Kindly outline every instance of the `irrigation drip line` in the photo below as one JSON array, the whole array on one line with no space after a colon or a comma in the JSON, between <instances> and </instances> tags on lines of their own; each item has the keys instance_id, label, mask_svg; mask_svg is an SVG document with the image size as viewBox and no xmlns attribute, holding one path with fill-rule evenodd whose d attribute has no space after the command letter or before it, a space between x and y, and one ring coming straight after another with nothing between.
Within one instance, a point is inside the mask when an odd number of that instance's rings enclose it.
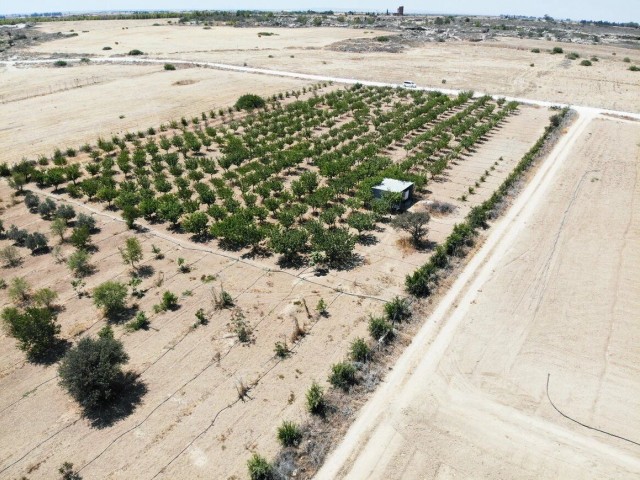
<instances>
[{"instance_id":1,"label":"irrigation drip line","mask_svg":"<svg viewBox=\"0 0 640 480\"><path fill-rule=\"evenodd\" d=\"M547 397L551 405L560 415L569 420L579 425L588 429L596 431L612 437L617 438L635 445L640 447L640 443L622 436L612 433L603 430L595 427L590 426L579 421L569 416L561 411L553 402L550 397L549 393L550 373L548 373L546 388Z\"/></svg>"}]
</instances>

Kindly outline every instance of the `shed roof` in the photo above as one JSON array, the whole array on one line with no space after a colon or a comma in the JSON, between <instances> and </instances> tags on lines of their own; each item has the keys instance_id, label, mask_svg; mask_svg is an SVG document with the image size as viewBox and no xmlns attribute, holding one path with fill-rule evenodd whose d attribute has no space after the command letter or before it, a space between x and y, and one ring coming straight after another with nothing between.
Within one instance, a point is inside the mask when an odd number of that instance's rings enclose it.
<instances>
[{"instance_id":1,"label":"shed roof","mask_svg":"<svg viewBox=\"0 0 640 480\"><path fill-rule=\"evenodd\" d=\"M388 178L384 178L381 184L373 187L378 190L393 192L402 192L413 185L413 182L402 181L400 180Z\"/></svg>"}]
</instances>

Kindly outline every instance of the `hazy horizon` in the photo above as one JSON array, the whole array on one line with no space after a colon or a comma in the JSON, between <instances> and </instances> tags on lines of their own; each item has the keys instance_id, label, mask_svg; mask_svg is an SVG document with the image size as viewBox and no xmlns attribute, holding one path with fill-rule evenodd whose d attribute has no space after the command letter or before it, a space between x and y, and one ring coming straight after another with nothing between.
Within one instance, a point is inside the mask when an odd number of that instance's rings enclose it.
<instances>
[{"instance_id":1,"label":"hazy horizon","mask_svg":"<svg viewBox=\"0 0 640 480\"><path fill-rule=\"evenodd\" d=\"M516 2L505 0L484 0L480 6L475 0L453 0L447 3L447 9L425 9L423 2L404 2L397 0L393 2L379 0L363 1L350 1L327 0L322 4L316 0L312 2L294 2L290 0L274 0L267 9L263 1L247 0L239 2L211 2L204 0L190 0L179 2L172 0L114 0L109 3L109 8L104 9L104 3L93 0L25 0L0 7L0 15L6 15L59 12L66 13L90 13L112 11L132 11L136 10L155 11L224 10L299 11L303 10L326 11L374 11L378 12L395 11L398 5L404 4L406 13L427 14L482 15L512 15L542 17L546 14L559 19L585 20L623 22L640 22L640 9L637 4L637 0L611 0L607 2L568 0L560 3L555 0L544 0Z\"/></svg>"}]
</instances>

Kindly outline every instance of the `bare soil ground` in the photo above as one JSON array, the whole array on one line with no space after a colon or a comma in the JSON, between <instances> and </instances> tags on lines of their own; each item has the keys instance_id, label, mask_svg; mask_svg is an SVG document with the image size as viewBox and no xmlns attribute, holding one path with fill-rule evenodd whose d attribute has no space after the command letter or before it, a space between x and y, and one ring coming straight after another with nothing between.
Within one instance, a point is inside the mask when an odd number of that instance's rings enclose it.
<instances>
[{"instance_id":1,"label":"bare soil ground","mask_svg":"<svg viewBox=\"0 0 640 480\"><path fill-rule=\"evenodd\" d=\"M393 392L387 392L385 410L362 421L371 428L365 435L348 439L358 453L353 464L346 463L341 476L348 478L631 478L640 474L637 433L640 429L640 391L637 344L640 332L633 319L638 309L638 253L632 246L638 242L640 189L640 124L630 122L596 119L587 125L557 172L527 209L509 228L514 230L452 303L439 335L415 357L417 365ZM564 414L587 425L630 440L626 441L579 425L561 415L552 407L549 398Z\"/></svg>"},{"instance_id":2,"label":"bare soil ground","mask_svg":"<svg viewBox=\"0 0 640 480\"><path fill-rule=\"evenodd\" d=\"M311 267L280 272L273 258L249 260L221 250L213 244L198 244L161 226L147 225L142 238L147 276L140 288L148 293L136 302L140 310L150 312L165 289L180 295L180 310L152 316L150 330L128 333L119 324L115 329L131 356L130 365L149 390L132 415L100 429L80 417L79 407L57 386L56 367L28 364L7 335L0 337L1 430L9 433L0 438L0 474L12 477L48 478L63 461L72 461L87 478L224 478L245 475L246 461L253 450L272 457L278 448L274 430L283 419L301 420L304 416L304 394L313 379L324 381L330 364L342 359L355 336L367 336L367 315L380 312L382 301L403 293L404 276L426 261L431 251L399 250L396 243L401 236L387 226L375 234L379 242L371 247L357 246L366 262L352 271L337 271L319 277ZM442 241L471 206L479 204L489 193L489 184L498 184L541 133L551 113L544 108L523 107L471 154L453 164L444 182L432 184L432 197L460 205L452 215L434 220L433 240ZM24 275L34 289L47 286L56 290L65 308L59 317L63 337L72 341L86 335L95 335L105 322L88 297L77 298L70 284L71 278L66 265L54 263L51 255L30 256L25 249L23 266L3 271L6 281ZM102 231L94 237L97 250L92 260L99 271L86 279L86 292L108 279L127 280L129 273L116 250L129 235L118 213L68 199L78 210L95 213ZM233 311L213 311L211 289L223 287L231 293L252 331L252 342L245 346L238 342L231 322ZM21 202L13 206L8 187L3 184L0 193L6 210L1 214L5 224L48 233L50 223L27 211ZM454 199L462 191L502 156L485 185L465 202ZM274 342L285 340L294 350L292 359L279 360L274 354ZM202 307L213 312L209 325L194 328L195 311ZM321 297L329 304L329 318L319 317L314 307ZM181 256L193 269L188 273L178 273L177 260ZM161 261L152 258L151 245L157 245L166 255ZM296 323L307 333L302 339L292 341ZM244 385L250 388L247 397L240 399L237 390ZM7 306L7 290L0 291L0 301ZM216 279L207 284L202 275L212 275ZM62 245L67 256L73 249Z\"/></svg>"},{"instance_id":3,"label":"bare soil ground","mask_svg":"<svg viewBox=\"0 0 640 480\"><path fill-rule=\"evenodd\" d=\"M6 335L0 337L0 477L50 478L63 461L73 461L85 478L229 478L246 476L246 460L254 450L270 458L278 451L275 430L282 420L304 418L304 393L313 379L324 381L330 364L344 358L349 343L356 336L366 336L366 315L380 311L381 304L403 290L404 275L428 259L429 251L398 250L398 235L388 227L377 233L378 244L359 250L368 260L354 272L332 272L319 278L312 269L277 271L274 258L249 260L222 252L216 246L191 243L186 237L152 225L141 236L150 273L140 288L149 290L137 303L147 312L165 289L179 294L181 307L176 312L153 315L150 330L128 333L115 327L131 358L129 368L140 374L149 391L131 416L100 430L81 418L79 410L57 384L56 366L32 366ZM427 382L425 389L450 382L451 387L487 392L493 402L507 402L508 408L543 415L546 422L555 414L543 403L542 366L553 363L552 390L563 407L578 398L576 415L622 433L639 425L619 425L638 405L609 408L609 402L620 401L626 390L637 393L634 350L622 348L623 341L634 341L634 331L617 312L633 309L633 288L616 302L601 292L614 292L614 281L638 283L634 272L625 265L636 257L599 257L600 248L635 233L626 200L637 202L637 188L628 185L637 173L638 126L598 120L553 190L558 196L536 221L543 235L521 240L522 248L496 272L512 272L497 282L478 319L452 344L453 358L461 356L465 373ZM401 81L408 77L420 84L518 95L640 112L636 75L621 61L624 56L640 61L634 52L612 47L575 46L582 56L598 55L601 60L587 69L558 55L530 53L530 47L550 48L555 44L539 41L501 40L490 44L445 43L405 49L402 53L355 54L330 50L332 43L379 32L346 29L233 29L228 27L153 26L153 22L78 22L74 24L41 24L43 32L78 31L79 35L35 46L20 53L23 58L123 54L136 47L154 57L203 60L372 80ZM9 162L229 106L246 91L265 95L302 87L305 81L193 68L164 71L160 65L84 65L55 70L49 67L3 68L0 76L0 111L7 120L0 131L0 144ZM472 155L448 169L446 182L429 184L432 198L454 203L458 208L451 216L433 219L430 236L441 241L470 208L486 198L539 136L549 116L548 110L524 107ZM512 468L532 476L540 454L561 455L545 429L528 441L522 427L503 430L521 443L523 449L495 458L453 428L484 431L482 415L469 415L462 424L450 419L459 414L442 406L450 401L447 390L425 390L432 402L416 401L412 408L425 409L444 426L441 431L424 426L406 435L423 439L442 459L441 475L454 474L460 460L464 476L474 475L473 460L487 457L485 476L509 476ZM6 280L23 274L34 288L49 286L58 292L65 309L59 316L63 337L73 340L94 334L105 324L89 298L76 298L66 265L53 263L50 255L27 256L20 269L2 270ZM95 211L102 232L93 237L98 249L93 258L99 272L87 279L86 291L109 278L129 278L117 249L129 235L117 212ZM231 324L232 311L215 312L209 324L192 329L197 308L211 309L211 287L229 290L253 331L253 344L238 344ZM0 186L5 226L13 223L29 230L48 233L50 224L27 212L22 204L11 206L10 189ZM390 449L387 476L403 471L433 474L418 449L410 461ZM604 374L593 358L604 362L606 345L599 343L598 358L587 347L585 324L599 340L602 328L618 335ZM283 361L274 357L273 344L286 338L294 349L294 357ZM548 312L532 319L521 313L529 298L539 299ZM636 473L637 456L627 461L627 470L611 470L611 462L592 472ZM553 231L563 233L548 268L541 263L548 255ZM602 171L577 184L576 170L585 173L585 161ZM318 317L314 307L320 297L329 303L330 317ZM557 216L567 208L564 203L574 193L584 196L572 203L566 221ZM619 255L633 244L634 237L614 247L606 255ZM299 342L291 341L296 321L308 332ZM178 273L176 261L183 256L192 267L191 273ZM583 229L598 206L598 226L593 232ZM154 260L150 250L153 243L166 254L163 260ZM528 276L533 270L545 278L545 290ZM513 350L513 335L518 335L526 349L519 353ZM601 374L602 397L589 390ZM592 308L592 298L609 299L600 310ZM485 170L496 167L479 187L474 186ZM248 398L238 399L240 385L250 386ZM560 278L561 268L568 260L573 273ZM496 344L486 348L477 340L488 335ZM523 327L513 334L514 320L522 317ZM0 291L0 304L7 305L7 290ZM505 446L502 438L492 438L497 450ZM601 267L606 274L594 279L590 274ZM552 323L560 309L564 316L561 324ZM256 33L267 30L278 34L261 38ZM75 205L78 211L89 211L94 205ZM202 275L214 275L213 283L204 282ZM396 423L404 418L399 412L392 417ZM459 200L473 186L466 202ZM553 336L540 328L553 328Z\"/></svg>"},{"instance_id":4,"label":"bare soil ground","mask_svg":"<svg viewBox=\"0 0 640 480\"><path fill-rule=\"evenodd\" d=\"M311 29L211 27L170 25L163 20L161 26L153 26L154 21L96 21L43 23L34 28L50 33L75 31L78 35L16 50L17 58L118 56L137 48L152 57L207 61L388 82L400 82L409 78L420 85L473 90L627 111L640 112L640 97L637 93L638 73L629 71L628 66L640 63L639 51L615 46L570 45L546 41L503 38L481 42L448 41L444 43L428 43L408 48L399 53L355 53L335 51L331 45L350 39L371 39L389 32L343 28L315 28ZM0 132L0 138L9 159L48 153L54 146L79 144L100 134L104 136L132 129L143 129L180 116L197 115L208 107L231 104L239 95L248 91L263 94L301 87L305 82L255 75L242 75L208 70L165 72L161 66L125 65L76 65L66 68L39 67L37 73L13 68L0 67L0 111L9 121ZM547 52L556 45L579 53L581 58L573 61ZM600 59L590 67L580 67L579 61L594 56ZM181 80L194 81L188 85L174 85ZM274 36L257 36L264 31L273 32ZM531 53L531 48L541 48L542 54ZM628 56L632 63L622 62Z\"/></svg>"},{"instance_id":5,"label":"bare soil ground","mask_svg":"<svg viewBox=\"0 0 640 480\"><path fill-rule=\"evenodd\" d=\"M162 65L152 66L91 65L62 69L41 68L6 71L0 76L0 110L6 121L0 130L0 144L4 146L5 159L15 162L24 157L33 158L39 155L50 155L54 148L78 147L87 142L94 142L99 135L104 137L142 130L185 117L199 116L201 112L232 106L240 95L248 92L266 95L302 88L310 82L289 79L192 68L165 71Z\"/></svg>"}]
</instances>

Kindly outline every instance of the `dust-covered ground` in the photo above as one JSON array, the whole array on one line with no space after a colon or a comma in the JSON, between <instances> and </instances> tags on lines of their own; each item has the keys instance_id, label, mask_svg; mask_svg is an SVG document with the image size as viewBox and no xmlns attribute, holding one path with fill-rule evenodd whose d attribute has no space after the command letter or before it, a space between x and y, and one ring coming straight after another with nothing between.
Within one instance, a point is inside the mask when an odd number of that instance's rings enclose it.
<instances>
[{"instance_id":1,"label":"dust-covered ground","mask_svg":"<svg viewBox=\"0 0 640 480\"><path fill-rule=\"evenodd\" d=\"M93 21L42 23L33 28L44 33L75 33L79 35L12 50L14 59L36 58L124 56L135 48L145 53L143 57L215 62L304 73L397 83L409 79L422 86L464 89L635 112L640 112L640 73L629 71L629 66L640 64L639 51L620 46L571 44L532 39L498 38L480 42L449 40L445 42L413 43L397 53L337 51L335 47L350 39L383 45L374 39L398 33L375 30L342 28L237 28L222 26L179 25L162 20L157 27L154 21ZM192 69L165 72L161 65L93 65L89 62L60 68L49 66L0 66L0 111L5 121L0 132L6 160L14 161L26 156L46 155L52 148L79 145L100 135L105 137L135 129L144 129L183 116L194 116L205 110L231 105L241 93L270 94L304 86L304 82L265 76ZM566 53L552 56L549 49L560 45ZM580 60L598 58L590 67L580 66ZM581 57L571 61L564 54L574 51ZM542 53L532 53L538 47Z\"/></svg>"},{"instance_id":2,"label":"dust-covered ground","mask_svg":"<svg viewBox=\"0 0 640 480\"><path fill-rule=\"evenodd\" d=\"M356 456L343 465L342 476L349 478L630 478L640 475L639 441L640 417L639 327L635 319L639 306L638 244L640 232L640 123L599 119L575 127L583 130L557 162L563 163L552 178L545 178L537 195L507 230L495 253L491 254L442 319L442 331L426 346L415 345L415 368L399 381L400 388L385 391L386 409L368 417L357 430L365 435L348 437ZM326 466L337 472L330 456Z\"/></svg>"}]
</instances>

